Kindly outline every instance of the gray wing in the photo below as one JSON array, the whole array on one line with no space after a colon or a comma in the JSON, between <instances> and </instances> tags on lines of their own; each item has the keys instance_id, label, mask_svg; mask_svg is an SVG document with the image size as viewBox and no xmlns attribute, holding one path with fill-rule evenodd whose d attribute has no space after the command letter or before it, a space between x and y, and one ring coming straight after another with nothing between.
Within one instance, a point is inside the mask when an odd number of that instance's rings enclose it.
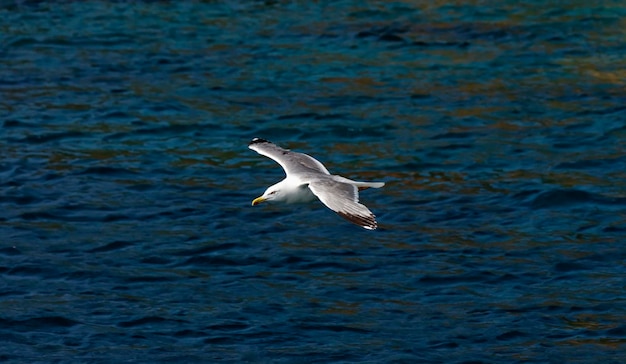
<instances>
[{"instance_id":1,"label":"gray wing","mask_svg":"<svg viewBox=\"0 0 626 364\"><path fill-rule=\"evenodd\" d=\"M375 215L364 205L359 203L358 192L358 188L353 185L334 181L330 179L311 180L308 186L311 191L329 208L345 219L366 229L372 230L377 228L377 223L375 219Z\"/></svg>"},{"instance_id":2,"label":"gray wing","mask_svg":"<svg viewBox=\"0 0 626 364\"><path fill-rule=\"evenodd\" d=\"M264 139L259 138L255 138L249 143L248 147L260 154L270 158L277 162L284 170L287 175L294 173L305 172L316 172L328 175L330 174L323 164L308 155L291 151L280 147Z\"/></svg>"}]
</instances>

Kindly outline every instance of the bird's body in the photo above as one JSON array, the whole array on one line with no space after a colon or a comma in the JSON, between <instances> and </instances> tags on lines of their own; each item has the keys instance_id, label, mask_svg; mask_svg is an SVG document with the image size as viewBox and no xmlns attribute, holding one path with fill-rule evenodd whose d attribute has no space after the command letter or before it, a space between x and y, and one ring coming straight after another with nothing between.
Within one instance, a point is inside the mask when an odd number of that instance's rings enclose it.
<instances>
[{"instance_id":1,"label":"bird's body","mask_svg":"<svg viewBox=\"0 0 626 364\"><path fill-rule=\"evenodd\" d=\"M249 148L276 161L284 170L286 174L285 179L267 188L264 194L253 201L253 206L265 201L272 201L290 203L310 202L318 199L329 208L349 221L369 230L378 228L375 217L367 207L359 203L358 190L369 188L379 188L384 186L384 182L366 182L354 181L338 175L331 175L324 165L315 159L305 154L290 151L282 148L264 139L254 138L249 144Z\"/></svg>"}]
</instances>

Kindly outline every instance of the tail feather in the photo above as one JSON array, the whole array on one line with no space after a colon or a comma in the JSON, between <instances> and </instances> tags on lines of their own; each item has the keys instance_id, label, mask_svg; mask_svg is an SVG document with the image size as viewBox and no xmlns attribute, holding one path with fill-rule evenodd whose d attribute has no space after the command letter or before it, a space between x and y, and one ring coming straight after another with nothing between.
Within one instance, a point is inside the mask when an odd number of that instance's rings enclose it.
<instances>
[{"instance_id":1,"label":"tail feather","mask_svg":"<svg viewBox=\"0 0 626 364\"><path fill-rule=\"evenodd\" d=\"M365 190L369 188L380 188L384 186L386 184L383 182L365 182L353 181L352 184L356 186L357 186L359 191Z\"/></svg>"},{"instance_id":2,"label":"tail feather","mask_svg":"<svg viewBox=\"0 0 626 364\"><path fill-rule=\"evenodd\" d=\"M383 182L367 182L350 180L350 179L338 175L334 175L332 176L334 180L339 182L351 184L357 187L361 190L369 188L380 188L384 186L386 184Z\"/></svg>"},{"instance_id":3,"label":"tail feather","mask_svg":"<svg viewBox=\"0 0 626 364\"><path fill-rule=\"evenodd\" d=\"M383 182L361 182L362 186L363 187L370 188L380 188L384 186L386 184Z\"/></svg>"}]
</instances>

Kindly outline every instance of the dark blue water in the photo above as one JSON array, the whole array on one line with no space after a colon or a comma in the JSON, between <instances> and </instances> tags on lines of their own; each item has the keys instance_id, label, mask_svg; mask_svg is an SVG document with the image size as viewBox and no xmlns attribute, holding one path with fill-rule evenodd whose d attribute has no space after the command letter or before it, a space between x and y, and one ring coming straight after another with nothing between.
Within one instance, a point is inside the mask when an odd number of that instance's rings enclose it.
<instances>
[{"instance_id":1,"label":"dark blue water","mask_svg":"<svg viewBox=\"0 0 626 364\"><path fill-rule=\"evenodd\" d=\"M237 1L221 2L58 2L4 1L0 15L0 360L25 363L76 362L449 363L622 363L626 361L626 31L626 8L618 2L535 2ZM384 189L363 191L361 199L377 215L380 228L372 233L350 224L320 205L250 207L250 201L283 177L278 165L246 148L254 136L318 157L333 172L355 179L387 181Z\"/></svg>"}]
</instances>

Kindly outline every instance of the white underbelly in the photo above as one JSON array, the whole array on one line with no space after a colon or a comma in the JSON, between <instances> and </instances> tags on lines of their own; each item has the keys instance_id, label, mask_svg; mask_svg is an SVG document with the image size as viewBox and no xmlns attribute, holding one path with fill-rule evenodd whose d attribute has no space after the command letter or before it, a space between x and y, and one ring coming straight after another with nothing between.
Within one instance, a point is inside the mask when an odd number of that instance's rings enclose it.
<instances>
[{"instance_id":1,"label":"white underbelly","mask_svg":"<svg viewBox=\"0 0 626 364\"><path fill-rule=\"evenodd\" d=\"M317 198L311 191L308 187L302 186L292 192L294 193L289 194L288 198L286 202L289 203L307 203L316 200Z\"/></svg>"}]
</instances>

